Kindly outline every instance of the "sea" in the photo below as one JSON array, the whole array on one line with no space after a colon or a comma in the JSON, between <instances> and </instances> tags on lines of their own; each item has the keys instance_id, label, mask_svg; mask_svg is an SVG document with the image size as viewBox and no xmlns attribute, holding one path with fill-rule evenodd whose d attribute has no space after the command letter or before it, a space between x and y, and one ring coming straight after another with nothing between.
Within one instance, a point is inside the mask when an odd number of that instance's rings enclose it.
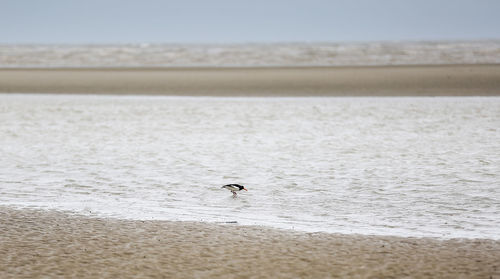
<instances>
[{"instance_id":1,"label":"sea","mask_svg":"<svg viewBox=\"0 0 500 279\"><path fill-rule=\"evenodd\" d=\"M422 65L445 64L500 64L500 40L478 40L476 41L393 41L338 43L324 42L266 43L224 44L151 44L147 43L110 45L96 44L83 45L61 44L0 44L0 68L37 67L164 67L227 67L306 66L355 66L378 65Z\"/></svg>"},{"instance_id":2,"label":"sea","mask_svg":"<svg viewBox=\"0 0 500 279\"><path fill-rule=\"evenodd\" d=\"M279 97L204 97L17 94L0 94L0 206L58 210L91 216L143 220L197 221L265 226L309 232L386 235L417 237L500 239L500 97L311 97L293 98ZM331 66L500 63L500 40L446 41L343 43L205 44L53 45L0 45L0 68L103 67L178 67ZM239 182L248 189L235 198L221 185Z\"/></svg>"},{"instance_id":3,"label":"sea","mask_svg":"<svg viewBox=\"0 0 500 279\"><path fill-rule=\"evenodd\" d=\"M279 97L209 97L0 94L0 206L58 210L91 216L141 220L194 221L264 226L297 231L416 237L500 239L500 97L311 97L293 98ZM248 188L235 198L221 185L238 182Z\"/></svg>"}]
</instances>

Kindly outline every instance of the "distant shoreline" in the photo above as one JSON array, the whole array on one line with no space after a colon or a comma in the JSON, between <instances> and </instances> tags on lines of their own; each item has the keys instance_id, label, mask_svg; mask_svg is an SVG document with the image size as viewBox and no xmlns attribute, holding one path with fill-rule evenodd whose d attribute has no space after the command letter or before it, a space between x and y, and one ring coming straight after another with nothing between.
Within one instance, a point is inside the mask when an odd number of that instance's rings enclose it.
<instances>
[{"instance_id":1,"label":"distant shoreline","mask_svg":"<svg viewBox=\"0 0 500 279\"><path fill-rule=\"evenodd\" d=\"M113 66L0 66L0 71L9 70L16 70L20 71L25 70L83 70L89 71L96 70L136 71L141 70L161 71L174 70L210 70L229 69L233 70L252 69L301 69L305 70L310 69L350 69L373 68L407 68L412 67L421 68L434 67L432 68L465 67L473 66L472 67L496 66L500 67L500 63L472 63L468 64L458 63L442 63L440 64L395 64L381 65L377 64L371 65L319 65L315 64L309 65L254 65L192 65L152 66L133 65Z\"/></svg>"},{"instance_id":2,"label":"distant shoreline","mask_svg":"<svg viewBox=\"0 0 500 279\"><path fill-rule=\"evenodd\" d=\"M29 68L19 67L0 68L0 93L55 93L80 94L149 95L190 96L364 96L500 96L500 64L447 64L441 65L347 66L251 66L235 67L231 66L171 67L59 67L44 68L34 67Z\"/></svg>"}]
</instances>

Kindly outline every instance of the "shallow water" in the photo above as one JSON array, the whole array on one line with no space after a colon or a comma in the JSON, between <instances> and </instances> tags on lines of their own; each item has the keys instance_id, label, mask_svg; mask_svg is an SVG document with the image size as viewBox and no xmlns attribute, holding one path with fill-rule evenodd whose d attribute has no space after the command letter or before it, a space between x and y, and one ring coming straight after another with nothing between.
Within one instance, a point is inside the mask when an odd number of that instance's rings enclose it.
<instances>
[{"instance_id":1,"label":"shallow water","mask_svg":"<svg viewBox=\"0 0 500 279\"><path fill-rule=\"evenodd\" d=\"M137 219L190 220L217 222L236 221L241 224L254 224L308 231L414 236L485 238L500 239L500 98L256 98L79 96L63 95L0 95L0 205L68 210L91 215ZM233 199L228 191L219 187L228 183L241 183L250 190Z\"/></svg>"}]
</instances>

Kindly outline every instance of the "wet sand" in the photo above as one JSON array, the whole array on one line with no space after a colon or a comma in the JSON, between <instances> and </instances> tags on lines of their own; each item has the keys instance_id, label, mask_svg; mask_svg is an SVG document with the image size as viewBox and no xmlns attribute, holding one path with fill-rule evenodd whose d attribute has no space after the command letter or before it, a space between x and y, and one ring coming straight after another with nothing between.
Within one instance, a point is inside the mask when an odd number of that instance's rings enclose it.
<instances>
[{"instance_id":1,"label":"wet sand","mask_svg":"<svg viewBox=\"0 0 500 279\"><path fill-rule=\"evenodd\" d=\"M173 95L184 96L500 96L500 64L486 65L378 66L341 67L236 67L137 68L58 68L48 69L40 68L0 69L0 93L72 93L95 94Z\"/></svg>"},{"instance_id":2,"label":"wet sand","mask_svg":"<svg viewBox=\"0 0 500 279\"><path fill-rule=\"evenodd\" d=\"M248 227L231 224L222 225L191 222L137 221L83 217L58 212L14 209L0 206L0 278L211 278L446 278L500 278L500 241L486 240L441 240L429 238L411 238L313 233L304 233L259 227Z\"/></svg>"}]
</instances>

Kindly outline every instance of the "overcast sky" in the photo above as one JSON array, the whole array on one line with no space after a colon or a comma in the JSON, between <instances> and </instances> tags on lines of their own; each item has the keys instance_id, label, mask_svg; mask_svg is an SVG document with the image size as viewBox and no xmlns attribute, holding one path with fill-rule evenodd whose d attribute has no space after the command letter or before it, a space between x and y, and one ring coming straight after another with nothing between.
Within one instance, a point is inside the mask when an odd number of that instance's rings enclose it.
<instances>
[{"instance_id":1,"label":"overcast sky","mask_svg":"<svg viewBox=\"0 0 500 279\"><path fill-rule=\"evenodd\" d=\"M221 43L315 41L337 42L354 41L472 39L500 39L500 1L496 0L304 0L182 0L176 1L140 0L0 0L0 43L188 43Z\"/></svg>"}]
</instances>

